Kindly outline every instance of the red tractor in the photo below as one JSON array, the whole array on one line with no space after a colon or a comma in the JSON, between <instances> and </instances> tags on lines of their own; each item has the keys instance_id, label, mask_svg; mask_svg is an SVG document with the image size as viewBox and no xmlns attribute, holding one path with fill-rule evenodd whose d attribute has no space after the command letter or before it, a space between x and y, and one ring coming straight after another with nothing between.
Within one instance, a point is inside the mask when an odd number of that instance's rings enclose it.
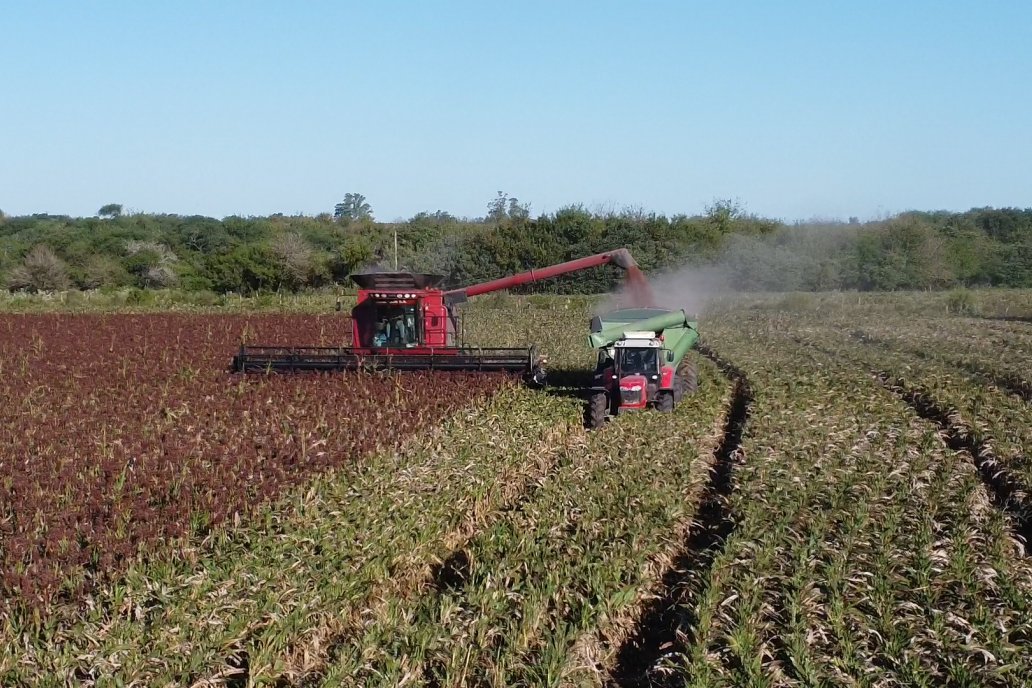
<instances>
[{"instance_id":1,"label":"red tractor","mask_svg":"<svg viewBox=\"0 0 1032 688\"><path fill-rule=\"evenodd\" d=\"M443 278L438 275L404 272L380 272L355 274L350 277L359 287L357 304L352 310L352 347L242 346L233 360L232 369L237 372L292 371L323 371L369 369L503 371L522 373L529 381L544 382L543 360L534 348L484 348L463 343L455 306L472 297L610 263L625 269L639 288L648 289L634 260L626 249L611 251L458 289L443 291L439 286Z\"/></svg>"},{"instance_id":2,"label":"red tractor","mask_svg":"<svg viewBox=\"0 0 1032 688\"><path fill-rule=\"evenodd\" d=\"M654 308L628 308L609 312L593 319L588 342L599 351L593 386L589 392L587 420L589 427L600 427L606 419L624 413L650 407L670 413L685 394L695 393L697 386L697 372L693 363L686 358L689 351L697 345L699 335L697 322L689 318L683 310L671 311Z\"/></svg>"}]
</instances>

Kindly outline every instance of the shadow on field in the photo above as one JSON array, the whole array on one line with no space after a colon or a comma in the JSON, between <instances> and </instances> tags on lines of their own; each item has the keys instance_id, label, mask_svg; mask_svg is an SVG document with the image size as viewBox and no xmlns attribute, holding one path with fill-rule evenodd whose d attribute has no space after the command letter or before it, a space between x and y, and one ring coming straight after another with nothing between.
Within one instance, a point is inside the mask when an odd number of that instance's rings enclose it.
<instances>
[{"instance_id":1,"label":"shadow on field","mask_svg":"<svg viewBox=\"0 0 1032 688\"><path fill-rule=\"evenodd\" d=\"M589 369L557 369L548 373L546 393L558 397L586 399L587 395L586 390L593 385L593 371Z\"/></svg>"},{"instance_id":2,"label":"shadow on field","mask_svg":"<svg viewBox=\"0 0 1032 688\"><path fill-rule=\"evenodd\" d=\"M980 316L981 319L988 320L1023 323L1032 325L1032 316L1023 316L988 315L984 316Z\"/></svg>"},{"instance_id":3,"label":"shadow on field","mask_svg":"<svg viewBox=\"0 0 1032 688\"><path fill-rule=\"evenodd\" d=\"M545 392L551 396L578 399L582 402L582 424L585 429L591 429L589 402L589 391L594 383L594 371L590 369L560 369L553 371L549 371L548 382Z\"/></svg>"}]
</instances>

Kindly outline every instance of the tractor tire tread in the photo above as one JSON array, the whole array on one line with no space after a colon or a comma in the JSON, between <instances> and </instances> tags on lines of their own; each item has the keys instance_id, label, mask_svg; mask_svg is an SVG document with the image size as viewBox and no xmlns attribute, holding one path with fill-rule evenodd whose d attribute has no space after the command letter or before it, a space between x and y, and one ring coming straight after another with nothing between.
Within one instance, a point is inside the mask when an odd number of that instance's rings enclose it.
<instances>
[{"instance_id":1,"label":"tractor tire tread","mask_svg":"<svg viewBox=\"0 0 1032 688\"><path fill-rule=\"evenodd\" d=\"M684 394L691 395L695 394L698 390L698 372L695 363L686 363L680 372L682 388Z\"/></svg>"},{"instance_id":2,"label":"tractor tire tread","mask_svg":"<svg viewBox=\"0 0 1032 688\"><path fill-rule=\"evenodd\" d=\"M607 396L604 392L595 392L590 395L587 406L587 413L586 424L588 428L595 429L602 427L609 413L609 404Z\"/></svg>"},{"instance_id":3,"label":"tractor tire tread","mask_svg":"<svg viewBox=\"0 0 1032 688\"><path fill-rule=\"evenodd\" d=\"M675 398L673 392L665 391L660 393L657 405L657 409L661 412L665 413L669 413L673 412L675 405Z\"/></svg>"}]
</instances>

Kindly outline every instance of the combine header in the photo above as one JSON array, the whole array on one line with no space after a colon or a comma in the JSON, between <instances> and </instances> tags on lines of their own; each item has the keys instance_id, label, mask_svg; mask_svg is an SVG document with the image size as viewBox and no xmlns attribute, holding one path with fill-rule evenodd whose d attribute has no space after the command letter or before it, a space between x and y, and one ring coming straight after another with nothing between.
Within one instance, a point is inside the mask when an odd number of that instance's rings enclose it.
<instances>
[{"instance_id":1,"label":"combine header","mask_svg":"<svg viewBox=\"0 0 1032 688\"><path fill-rule=\"evenodd\" d=\"M384 272L353 274L351 278L359 287L357 304L352 310L352 347L241 346L231 365L234 372L276 372L374 370L504 371L522 373L527 380L541 384L545 380L544 359L535 348L487 348L465 345L455 307L472 297L611 263L628 271L641 285L642 279L634 259L626 249L619 249L458 289L443 291L439 286L444 277L438 275L404 272Z\"/></svg>"}]
</instances>

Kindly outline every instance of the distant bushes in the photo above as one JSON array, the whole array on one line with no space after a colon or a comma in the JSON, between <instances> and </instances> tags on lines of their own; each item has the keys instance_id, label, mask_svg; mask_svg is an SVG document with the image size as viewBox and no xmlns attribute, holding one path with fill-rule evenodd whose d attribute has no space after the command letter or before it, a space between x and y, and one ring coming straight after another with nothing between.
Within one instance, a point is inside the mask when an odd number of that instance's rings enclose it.
<instances>
[{"instance_id":1,"label":"distant bushes","mask_svg":"<svg viewBox=\"0 0 1032 688\"><path fill-rule=\"evenodd\" d=\"M376 267L393 268L395 231L400 268L444 274L449 285L463 285L627 245L645 271L653 273L683 268L707 270L726 286L754 291L945 289L975 286L1032 287L1032 210L981 208L962 213L910 212L879 222L787 224L745 213L733 202L717 202L702 215L669 217L636 210L600 214L575 205L533 219L519 203L493 202L486 218L465 221L443 212L421 213L402 223L378 223L370 217L292 216L210 218L198 216L124 214L112 206L102 219L41 215L0 219L0 278L13 291L122 288L167 288L223 294L295 291L344 282L349 272ZM603 267L523 289L540 292L591 293L610 290L620 275Z\"/></svg>"},{"instance_id":2,"label":"distant bushes","mask_svg":"<svg viewBox=\"0 0 1032 688\"><path fill-rule=\"evenodd\" d=\"M66 265L49 247L43 244L37 244L30 249L21 263L9 270L6 276L6 282L10 290L21 290L33 292L44 291L55 291L67 289L70 284Z\"/></svg>"}]
</instances>

